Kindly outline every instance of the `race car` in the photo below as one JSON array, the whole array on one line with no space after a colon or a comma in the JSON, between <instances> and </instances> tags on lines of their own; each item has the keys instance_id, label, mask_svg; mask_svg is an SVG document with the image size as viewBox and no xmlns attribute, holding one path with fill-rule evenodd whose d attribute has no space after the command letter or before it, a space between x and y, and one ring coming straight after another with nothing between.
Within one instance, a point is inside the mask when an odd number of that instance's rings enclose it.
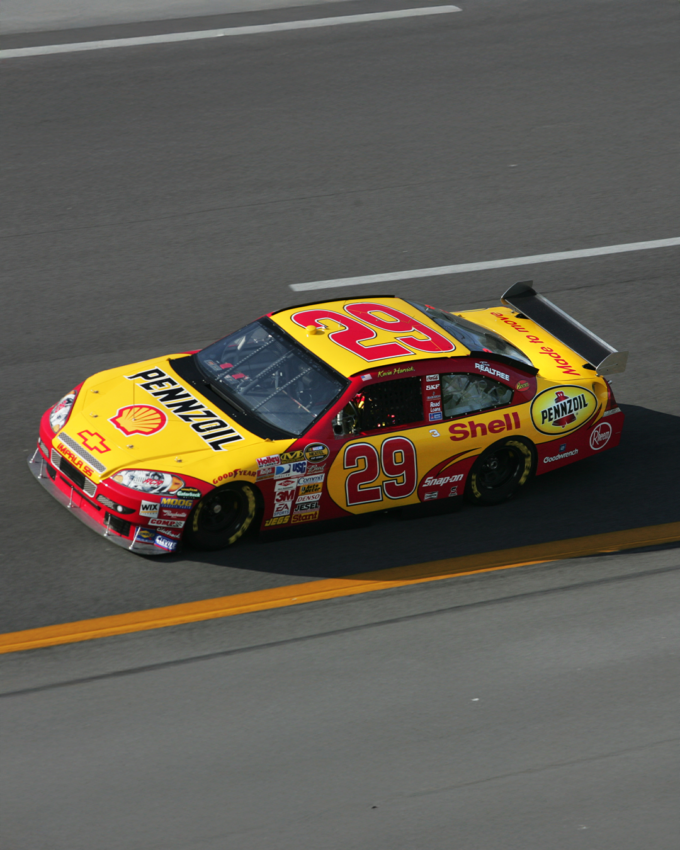
<instances>
[{"instance_id":1,"label":"race car","mask_svg":"<svg viewBox=\"0 0 680 850\"><path fill-rule=\"evenodd\" d=\"M533 477L617 446L624 420L606 376L624 370L628 353L615 350L535 291L530 280L511 286L498 307L454 312L394 296L360 297L318 302L270 313L199 351L173 354L95 374L69 392L41 418L38 446L28 465L41 485L87 525L121 547L147 555L173 552L180 542L208 551L231 546L251 528L267 531L437 500L462 498L479 505L495 505L517 495Z\"/></svg>"}]
</instances>

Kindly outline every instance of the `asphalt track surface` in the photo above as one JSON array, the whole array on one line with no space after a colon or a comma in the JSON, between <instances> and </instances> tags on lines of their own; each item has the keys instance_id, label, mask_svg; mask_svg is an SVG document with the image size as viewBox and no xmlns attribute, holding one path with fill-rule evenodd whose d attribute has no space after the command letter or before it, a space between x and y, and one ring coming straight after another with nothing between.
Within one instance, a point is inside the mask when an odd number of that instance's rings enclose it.
<instances>
[{"instance_id":1,"label":"asphalt track surface","mask_svg":"<svg viewBox=\"0 0 680 850\"><path fill-rule=\"evenodd\" d=\"M12 60L3 63L2 327L2 632L466 554L678 520L680 321L677 248L406 282L382 288L449 307L489 306L513 280L533 277L538 288L613 345L631 350L629 368L613 385L628 422L619 449L538 479L521 499L498 508L421 517L381 516L367 525L245 543L223 554L145 560L106 544L44 495L25 469L41 412L93 371L172 351L198 347L272 308L311 300L288 289L294 283L680 236L678 4L669 2L479 2L449 16L207 42ZM3 691L15 691L252 645L252 652L28 693L3 700L4 829L13 848L372 847L675 847L677 842L677 551L622 555L436 584L175 629L11 656L3 660ZM210 27L397 8L400 4L346 2L308 9L224 16ZM83 30L83 39L136 35L142 25ZM361 630L290 644L287 636L340 630L360 622ZM3 46L52 42L48 33L2 38ZM512 600L464 609L471 593ZM562 593L554 589L582 570L584 586Z\"/></svg>"}]
</instances>

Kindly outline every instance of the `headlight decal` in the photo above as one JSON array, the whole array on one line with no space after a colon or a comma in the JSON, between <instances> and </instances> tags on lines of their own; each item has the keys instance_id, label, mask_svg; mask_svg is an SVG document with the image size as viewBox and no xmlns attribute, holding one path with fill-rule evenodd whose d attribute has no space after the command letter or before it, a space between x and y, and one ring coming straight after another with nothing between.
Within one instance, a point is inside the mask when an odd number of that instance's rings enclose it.
<instances>
[{"instance_id":1,"label":"headlight decal","mask_svg":"<svg viewBox=\"0 0 680 850\"><path fill-rule=\"evenodd\" d=\"M151 494L174 494L184 487L184 481L176 475L150 470L129 470L125 469L113 475L112 480L121 485L140 492Z\"/></svg>"}]
</instances>

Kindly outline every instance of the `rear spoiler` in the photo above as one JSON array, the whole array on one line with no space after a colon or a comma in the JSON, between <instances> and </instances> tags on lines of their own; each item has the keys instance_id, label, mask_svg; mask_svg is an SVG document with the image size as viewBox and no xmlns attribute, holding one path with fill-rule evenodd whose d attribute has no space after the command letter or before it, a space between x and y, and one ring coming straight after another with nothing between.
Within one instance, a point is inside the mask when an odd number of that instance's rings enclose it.
<instances>
[{"instance_id":1,"label":"rear spoiler","mask_svg":"<svg viewBox=\"0 0 680 850\"><path fill-rule=\"evenodd\" d=\"M535 291L532 285L533 281L521 281L510 287L501 297L502 303L512 308L541 327L579 355L601 376L624 372L627 363L628 352L619 352L594 334L547 299Z\"/></svg>"}]
</instances>

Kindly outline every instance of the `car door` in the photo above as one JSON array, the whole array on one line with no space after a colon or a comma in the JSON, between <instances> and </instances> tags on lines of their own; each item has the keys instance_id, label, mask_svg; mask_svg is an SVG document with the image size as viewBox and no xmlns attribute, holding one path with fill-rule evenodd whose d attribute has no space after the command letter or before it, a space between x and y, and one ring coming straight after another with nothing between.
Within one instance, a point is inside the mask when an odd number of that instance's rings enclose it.
<instances>
[{"instance_id":1,"label":"car door","mask_svg":"<svg viewBox=\"0 0 680 850\"><path fill-rule=\"evenodd\" d=\"M344 433L338 436L333 464L328 479L328 493L337 506L351 513L362 513L389 508L418 501L419 464L418 459L424 421L422 382L418 375L365 383L343 410Z\"/></svg>"}]
</instances>

